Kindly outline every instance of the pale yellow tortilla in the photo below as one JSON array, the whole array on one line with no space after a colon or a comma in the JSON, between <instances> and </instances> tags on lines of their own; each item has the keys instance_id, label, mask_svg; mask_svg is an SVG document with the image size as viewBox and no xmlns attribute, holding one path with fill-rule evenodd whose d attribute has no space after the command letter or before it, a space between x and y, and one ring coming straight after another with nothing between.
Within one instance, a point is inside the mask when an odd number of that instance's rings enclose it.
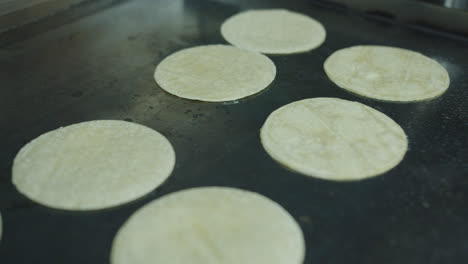
<instances>
[{"instance_id":1,"label":"pale yellow tortilla","mask_svg":"<svg viewBox=\"0 0 468 264\"><path fill-rule=\"evenodd\" d=\"M81 123L61 128L44 134L30 142L21 149L14 160L12 181L18 190L32 200L46 206L60 209L77 210L85 210L100 209L119 205L138 198L150 192L162 183L172 172L175 162L175 153L169 141L159 133L145 126L123 121L102 120Z\"/></svg>"},{"instance_id":2,"label":"pale yellow tortilla","mask_svg":"<svg viewBox=\"0 0 468 264\"><path fill-rule=\"evenodd\" d=\"M363 96L376 99L388 101L399 101L404 102L419 101L436 97L445 92L449 86L450 80L447 71L436 61L416 52L399 48L380 46L355 46L336 51L325 61L324 66L325 72L332 81L340 87Z\"/></svg>"},{"instance_id":3,"label":"pale yellow tortilla","mask_svg":"<svg viewBox=\"0 0 468 264\"><path fill-rule=\"evenodd\" d=\"M185 190L169 194L146 205L134 213L119 230L112 245L111 258L111 264L147 264L151 263L192 264L233 264L237 263L248 264L302 264L304 259L305 247L303 235L299 226L290 214L275 202L259 194L238 189L222 187L204 187Z\"/></svg>"},{"instance_id":4,"label":"pale yellow tortilla","mask_svg":"<svg viewBox=\"0 0 468 264\"><path fill-rule=\"evenodd\" d=\"M249 96L259 92L265 88L273 81L276 74L276 68L272 61L264 55L230 46L224 45L206 45L185 49L172 54L166 58L157 66L154 74L154 78L161 88L170 93L180 97L188 99L215 102L230 101L235 100Z\"/></svg>"},{"instance_id":5,"label":"pale yellow tortilla","mask_svg":"<svg viewBox=\"0 0 468 264\"><path fill-rule=\"evenodd\" d=\"M330 180L344 181L362 179L382 174L395 166L402 160L407 149L408 142L404 132L398 124L382 113L360 103L333 98L312 98L291 103L274 111L267 119L261 130L261 141L268 154L275 160L289 168L305 175Z\"/></svg>"},{"instance_id":6,"label":"pale yellow tortilla","mask_svg":"<svg viewBox=\"0 0 468 264\"><path fill-rule=\"evenodd\" d=\"M302 14L282 9L265 9L248 11L237 14L227 19L221 26L221 32L226 41L238 47L267 54L286 54L303 52L311 50L321 45L325 41L326 32L322 24L312 18Z\"/></svg>"}]
</instances>

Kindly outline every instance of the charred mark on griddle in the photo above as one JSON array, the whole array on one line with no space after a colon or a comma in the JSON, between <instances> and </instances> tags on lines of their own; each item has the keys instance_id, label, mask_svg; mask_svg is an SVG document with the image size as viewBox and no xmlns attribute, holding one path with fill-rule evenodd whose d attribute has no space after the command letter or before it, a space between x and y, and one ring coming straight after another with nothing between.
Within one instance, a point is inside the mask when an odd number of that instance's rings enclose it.
<instances>
[{"instance_id":1,"label":"charred mark on griddle","mask_svg":"<svg viewBox=\"0 0 468 264\"><path fill-rule=\"evenodd\" d=\"M71 96L74 97L80 97L84 94L83 93L82 91L76 91L72 92Z\"/></svg>"}]
</instances>

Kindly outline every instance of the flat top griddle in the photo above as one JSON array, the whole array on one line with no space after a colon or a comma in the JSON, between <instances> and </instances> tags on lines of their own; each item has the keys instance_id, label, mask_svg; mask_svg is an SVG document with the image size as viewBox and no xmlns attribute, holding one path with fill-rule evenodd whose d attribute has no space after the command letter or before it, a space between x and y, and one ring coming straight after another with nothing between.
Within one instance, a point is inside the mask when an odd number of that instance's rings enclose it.
<instances>
[{"instance_id":1,"label":"flat top griddle","mask_svg":"<svg viewBox=\"0 0 468 264\"><path fill-rule=\"evenodd\" d=\"M468 41L462 37L452 37L429 30L421 30L363 16L351 11L308 2L250 1L241 5L210 1L153 1L149 0L121 1L100 1L83 3L62 15L49 17L29 27L0 36L0 122L1 151L0 156L0 210L3 216L4 232L0 247L0 263L108 263L111 244L116 231L134 211L152 200L168 193L196 186L230 186L258 192L276 201L288 210L301 225L306 239L307 254L305 263L467 263L468 252ZM74 212L55 210L40 206L19 194L11 183L11 168L14 157L22 146L39 135L62 126L97 119L113 119L133 121L158 130L172 142L177 156L176 168L166 183L150 194L132 203L102 211ZM379 177L363 181L342 183L309 178L285 169L271 159L263 149L259 139L259 130L269 114L279 107L294 101L313 97L334 97L361 102L386 114L399 123L409 137L409 149L403 161L395 168ZM218 30L224 19L247 8L283 7L310 15L323 23L327 31L327 40L317 49L306 53L283 56L269 56L277 66L277 78L265 91L245 99L227 103L208 103L186 100L170 95L159 88L153 79L154 68L164 57L180 49L204 44L225 43ZM431 101L404 104L381 102L360 97L340 89L328 79L322 68L323 61L335 50L359 44L391 45L418 51L440 62L450 72L451 85L444 95Z\"/></svg>"}]
</instances>

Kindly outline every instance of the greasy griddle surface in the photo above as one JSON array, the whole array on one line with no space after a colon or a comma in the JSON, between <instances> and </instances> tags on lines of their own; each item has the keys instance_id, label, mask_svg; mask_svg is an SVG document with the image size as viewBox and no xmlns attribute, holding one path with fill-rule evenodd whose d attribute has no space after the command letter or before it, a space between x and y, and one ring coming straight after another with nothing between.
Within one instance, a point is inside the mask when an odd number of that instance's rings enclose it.
<instances>
[{"instance_id":1,"label":"greasy griddle surface","mask_svg":"<svg viewBox=\"0 0 468 264\"><path fill-rule=\"evenodd\" d=\"M165 194L190 187L214 185L236 187L258 192L280 203L298 220L304 232L307 245L306 263L461 263L468 259L468 144L467 140L468 84L468 45L466 41L359 16L351 12L336 10L308 3L254 1L241 5L202 1L121 1L76 20L59 18L70 23L54 26L54 17L18 33L18 39L0 48L0 80L1 146L0 209L4 221L4 232L0 247L0 263L107 263L113 237L120 226L137 208ZM140 200L112 209L84 213L53 210L37 205L18 193L11 184L11 168L14 156L24 144L43 133L66 125L96 119L126 119L154 128L166 136L174 146L177 158L176 168L165 184ZM258 131L269 114L279 107L297 100L318 96L334 97L361 102L386 114L400 124L409 137L409 150L401 164L382 176L360 182L340 183L310 178L288 171L272 160L261 147ZM175 51L195 45L225 43L218 30L224 19L244 9L280 6L308 14L322 22L327 31L327 40L318 49L302 54L270 57L277 65L277 78L265 91L246 99L230 103L206 103L181 99L166 93L158 87L153 79L154 67L165 57ZM326 76L322 68L323 61L335 50L357 44L389 45L416 50L439 61L450 73L451 86L442 97L426 102L400 104L380 102L356 96L337 87ZM71 16L85 6L67 12ZM15 40L15 33L7 38Z\"/></svg>"}]
</instances>

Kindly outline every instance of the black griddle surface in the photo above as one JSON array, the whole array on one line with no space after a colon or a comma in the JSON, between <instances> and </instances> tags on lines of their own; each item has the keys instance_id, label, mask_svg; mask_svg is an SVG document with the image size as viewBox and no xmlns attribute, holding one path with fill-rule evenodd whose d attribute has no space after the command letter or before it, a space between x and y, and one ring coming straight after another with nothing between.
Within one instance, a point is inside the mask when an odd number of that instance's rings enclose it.
<instances>
[{"instance_id":1,"label":"black griddle surface","mask_svg":"<svg viewBox=\"0 0 468 264\"><path fill-rule=\"evenodd\" d=\"M230 186L258 192L276 201L289 211L301 225L306 239L307 254L305 263L380 263L468 263L468 41L370 18L345 10L338 10L308 2L249 1L239 4L205 1L167 1L136 0L132 1L115 1L84 16L73 16L92 3L85 3L60 16L52 16L25 29L9 32L0 49L0 113L1 118L0 187L0 210L3 216L4 232L0 247L0 264L39 263L108 263L111 244L116 231L136 209L165 194L196 186ZM50 209L36 204L18 193L11 183L11 168L14 157L23 145L45 132L75 123L97 119L130 120L158 130L172 142L177 156L176 168L165 184L140 200L107 210L86 212L71 212ZM409 151L398 166L382 176L362 181L342 183L309 178L285 169L271 159L263 149L259 139L259 130L269 114L279 107L294 101L312 97L334 97L361 102L384 113L401 125L409 139ZM154 67L165 57L177 50L203 44L225 43L218 29L225 18L245 9L283 7L310 15L323 23L327 31L327 40L317 50L295 55L269 56L277 66L277 78L264 92L236 102L224 103L207 103L182 99L161 91L153 79ZM397 104L366 99L343 91L328 79L322 68L323 61L335 50L359 44L389 45L415 50L437 60L448 70L451 80L450 88L441 97L425 102Z\"/></svg>"}]
</instances>

